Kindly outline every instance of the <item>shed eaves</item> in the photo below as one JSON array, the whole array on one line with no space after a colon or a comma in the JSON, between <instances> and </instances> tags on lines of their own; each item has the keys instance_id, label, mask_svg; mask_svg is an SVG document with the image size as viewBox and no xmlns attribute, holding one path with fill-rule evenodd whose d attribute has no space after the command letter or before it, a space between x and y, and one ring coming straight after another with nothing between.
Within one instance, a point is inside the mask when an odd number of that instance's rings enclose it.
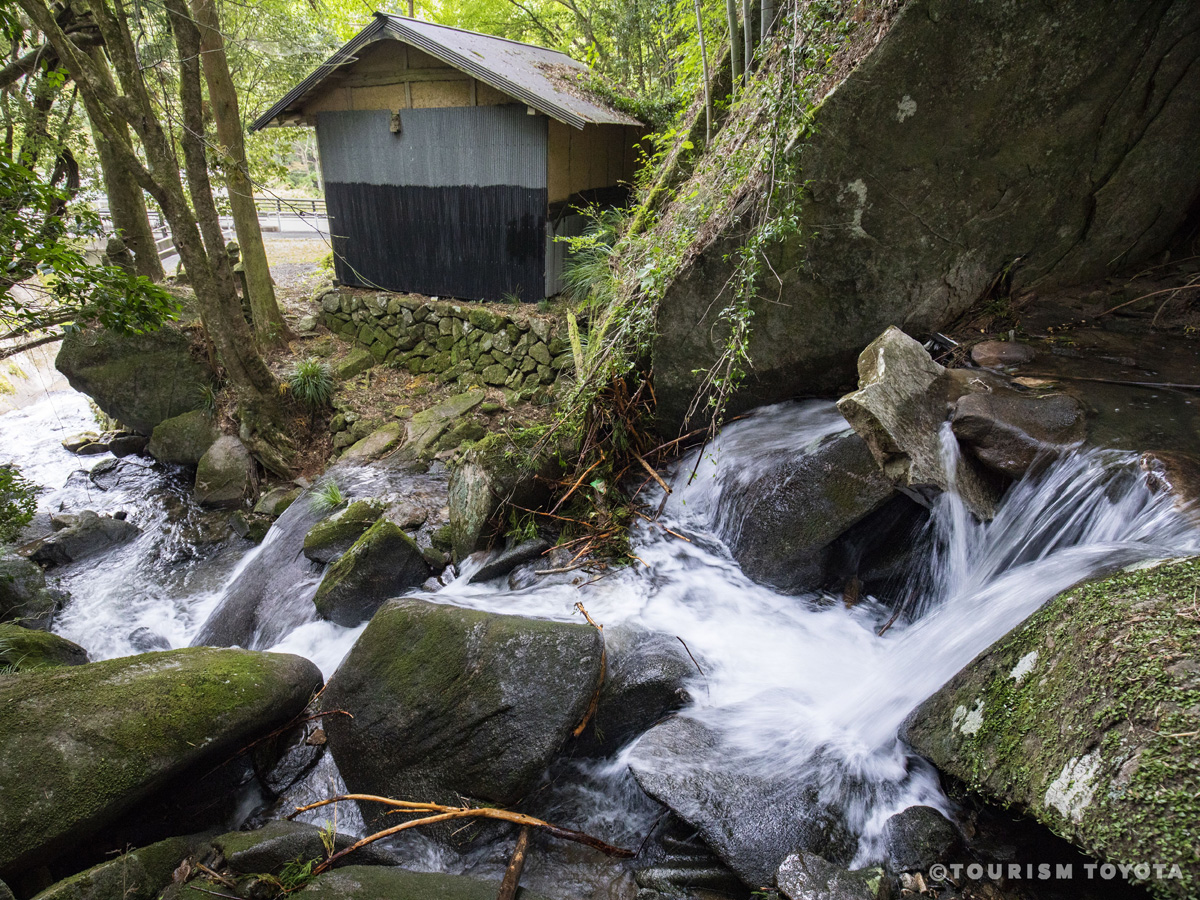
<instances>
[{"instance_id":1,"label":"shed eaves","mask_svg":"<svg viewBox=\"0 0 1200 900\"><path fill-rule=\"evenodd\" d=\"M373 41L393 39L408 43L502 92L557 120L580 129L589 124L641 125L639 121L591 96L572 83L571 72L587 72L587 67L563 53L545 48L414 19L380 13L375 13L375 20L253 123L250 130L259 130L273 124L282 115L290 111L338 69L354 63L360 50Z\"/></svg>"}]
</instances>

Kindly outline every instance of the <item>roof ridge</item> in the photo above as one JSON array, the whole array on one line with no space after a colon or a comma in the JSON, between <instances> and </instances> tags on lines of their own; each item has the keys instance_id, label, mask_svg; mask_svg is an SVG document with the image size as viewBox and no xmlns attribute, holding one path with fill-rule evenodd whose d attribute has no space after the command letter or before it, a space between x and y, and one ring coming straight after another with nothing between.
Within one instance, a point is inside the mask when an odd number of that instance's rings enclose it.
<instances>
[{"instance_id":1,"label":"roof ridge","mask_svg":"<svg viewBox=\"0 0 1200 900\"><path fill-rule=\"evenodd\" d=\"M521 47L538 49L561 56L579 66L578 61L565 52L544 46L544 45L525 42L486 33L480 32L398 14L376 11L373 15L379 17L417 23L421 25L425 25L469 35L488 38L494 40L514 44Z\"/></svg>"}]
</instances>

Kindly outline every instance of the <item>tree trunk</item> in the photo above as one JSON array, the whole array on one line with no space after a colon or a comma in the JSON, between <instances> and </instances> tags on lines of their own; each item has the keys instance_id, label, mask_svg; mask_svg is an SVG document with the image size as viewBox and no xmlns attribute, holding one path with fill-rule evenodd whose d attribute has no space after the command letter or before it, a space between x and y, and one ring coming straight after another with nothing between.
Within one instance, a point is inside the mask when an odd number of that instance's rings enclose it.
<instances>
[{"instance_id":1,"label":"tree trunk","mask_svg":"<svg viewBox=\"0 0 1200 900\"><path fill-rule=\"evenodd\" d=\"M282 342L290 334L277 303L264 245L247 164L243 132L236 94L228 66L218 15L213 0L191 0L190 5L199 32L202 64L218 138L228 156L223 165L235 227L246 277L248 294L256 333L260 342L268 344Z\"/></svg>"},{"instance_id":2,"label":"tree trunk","mask_svg":"<svg viewBox=\"0 0 1200 900\"><path fill-rule=\"evenodd\" d=\"M730 58L732 93L736 97L742 72L741 38L739 34L737 4L736 0L726 0L726 7L730 46Z\"/></svg>"},{"instance_id":3,"label":"tree trunk","mask_svg":"<svg viewBox=\"0 0 1200 900\"><path fill-rule=\"evenodd\" d=\"M761 18L760 41L765 40L773 29L775 23L776 11L776 5L774 0L762 0L761 9Z\"/></svg>"},{"instance_id":4,"label":"tree trunk","mask_svg":"<svg viewBox=\"0 0 1200 900\"><path fill-rule=\"evenodd\" d=\"M744 72L749 73L752 67L754 48L754 32L753 17L751 13L751 0L742 0L744 27Z\"/></svg>"},{"instance_id":5,"label":"tree trunk","mask_svg":"<svg viewBox=\"0 0 1200 900\"><path fill-rule=\"evenodd\" d=\"M133 253L136 273L160 283L164 278L164 271L158 254L155 235L150 225L143 192L131 172L120 164L108 142L92 124L93 141L100 163L114 228L120 231L126 247ZM95 62L98 72L107 77L115 94L115 87L101 48L93 48L89 54ZM131 148L127 126L121 123L120 129L124 134L126 144Z\"/></svg>"},{"instance_id":6,"label":"tree trunk","mask_svg":"<svg viewBox=\"0 0 1200 900\"><path fill-rule=\"evenodd\" d=\"M703 26L702 10L700 0L694 0L700 52L701 52L705 109L706 134L705 138L706 146L711 142L712 124L712 108L710 78Z\"/></svg>"}]
</instances>

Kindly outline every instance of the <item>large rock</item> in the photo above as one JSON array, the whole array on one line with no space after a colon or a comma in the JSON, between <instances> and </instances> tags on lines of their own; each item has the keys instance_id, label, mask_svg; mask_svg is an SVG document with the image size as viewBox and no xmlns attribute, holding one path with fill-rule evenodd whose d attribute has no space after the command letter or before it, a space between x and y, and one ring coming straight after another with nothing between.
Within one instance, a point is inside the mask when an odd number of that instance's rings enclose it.
<instances>
[{"instance_id":1,"label":"large rock","mask_svg":"<svg viewBox=\"0 0 1200 900\"><path fill-rule=\"evenodd\" d=\"M84 648L73 642L52 633L23 627L15 623L0 623L0 669L10 666L22 672L54 667L80 665L88 662L88 653Z\"/></svg>"},{"instance_id":2,"label":"large rock","mask_svg":"<svg viewBox=\"0 0 1200 900\"><path fill-rule=\"evenodd\" d=\"M375 867L349 866L320 876L295 896L310 900L495 900L500 882L481 881L464 876L432 873L421 873ZM516 895L517 900L545 900L538 895L520 888ZM204 895L197 895L194 900L205 900Z\"/></svg>"},{"instance_id":3,"label":"large rock","mask_svg":"<svg viewBox=\"0 0 1200 900\"><path fill-rule=\"evenodd\" d=\"M194 496L197 502L204 506L219 508L234 508L242 505L243 501L254 496L257 489L257 472L255 462L249 451L236 436L224 435L211 445L200 460L197 469Z\"/></svg>"},{"instance_id":4,"label":"large rock","mask_svg":"<svg viewBox=\"0 0 1200 900\"><path fill-rule=\"evenodd\" d=\"M1167 868L1145 885L1154 896L1184 898L1200 894L1200 867L1194 823L1200 821L1200 749L1194 737L1200 729L1200 618L1195 614L1200 558L1119 573L1075 588L1061 595L974 660L909 717L902 736L941 769L997 803L1022 810L1092 855L1120 863L1163 863Z\"/></svg>"},{"instance_id":5,"label":"large rock","mask_svg":"<svg viewBox=\"0 0 1200 900\"><path fill-rule=\"evenodd\" d=\"M345 626L355 626L370 618L384 601L422 584L432 573L415 541L388 519L380 518L326 572L313 599L318 613L323 618Z\"/></svg>"},{"instance_id":6,"label":"large rock","mask_svg":"<svg viewBox=\"0 0 1200 900\"><path fill-rule=\"evenodd\" d=\"M201 410L194 410L161 422L154 428L148 447L149 454L159 462L166 464L196 467L206 452L222 436L211 415Z\"/></svg>"},{"instance_id":7,"label":"large rock","mask_svg":"<svg viewBox=\"0 0 1200 900\"><path fill-rule=\"evenodd\" d=\"M1079 401L1067 394L1031 395L1007 391L968 394L957 401L951 419L953 432L960 442L985 466L1013 479L1020 479L1040 456L1048 459L1083 441L1086 434L1086 422L1083 408Z\"/></svg>"},{"instance_id":8,"label":"large rock","mask_svg":"<svg viewBox=\"0 0 1200 900\"><path fill-rule=\"evenodd\" d=\"M825 577L830 544L859 521L884 505L896 493L893 485L877 465L863 440L852 432L831 437L808 454L779 453L757 478L728 495L721 533L744 572L754 580L794 594L820 586Z\"/></svg>"},{"instance_id":9,"label":"large rock","mask_svg":"<svg viewBox=\"0 0 1200 900\"><path fill-rule=\"evenodd\" d=\"M604 629L606 668L597 706L587 727L574 743L573 751L581 755L611 755L673 711L682 708L691 700L687 685L700 674L680 642L672 635L653 632L635 626L620 625Z\"/></svg>"},{"instance_id":10,"label":"large rock","mask_svg":"<svg viewBox=\"0 0 1200 900\"><path fill-rule=\"evenodd\" d=\"M486 392L482 390L472 390L452 397L434 406L413 415L406 425L406 440L402 454L413 459L427 459L432 457L439 438L461 417L467 414L486 399Z\"/></svg>"},{"instance_id":11,"label":"large rock","mask_svg":"<svg viewBox=\"0 0 1200 900\"><path fill-rule=\"evenodd\" d=\"M816 854L802 851L785 858L777 873L776 881L780 891L787 900L885 900L891 893L889 884L882 870L877 868L850 871L827 861Z\"/></svg>"},{"instance_id":12,"label":"large rock","mask_svg":"<svg viewBox=\"0 0 1200 900\"><path fill-rule=\"evenodd\" d=\"M109 549L132 540L139 532L139 528L129 521L108 516L100 516L95 511L85 510L72 517L69 525L21 549L29 559L46 567L63 565Z\"/></svg>"},{"instance_id":13,"label":"large rock","mask_svg":"<svg viewBox=\"0 0 1200 900\"><path fill-rule=\"evenodd\" d=\"M326 721L329 745L349 790L404 799L455 800L460 796L505 805L515 803L531 788L582 718L599 684L601 647L600 633L590 626L492 614L414 600L393 600L379 610L329 684L324 696L327 708L347 709L355 717L335 716Z\"/></svg>"},{"instance_id":14,"label":"large rock","mask_svg":"<svg viewBox=\"0 0 1200 900\"><path fill-rule=\"evenodd\" d=\"M13 552L0 549L0 621L20 620L33 627L47 627L53 614L60 606L59 598L47 587L43 570L33 562Z\"/></svg>"},{"instance_id":15,"label":"large rock","mask_svg":"<svg viewBox=\"0 0 1200 900\"><path fill-rule=\"evenodd\" d=\"M187 649L62 668L0 680L0 794L6 799L0 807L0 878L24 871L72 849L148 798L173 777L192 771L200 774L229 757L257 737L285 723L300 712L323 682L317 668L301 657L230 650Z\"/></svg>"},{"instance_id":16,"label":"large rock","mask_svg":"<svg viewBox=\"0 0 1200 900\"><path fill-rule=\"evenodd\" d=\"M963 846L957 827L937 810L927 806L918 805L910 807L890 817L885 824L882 835L888 868L894 873L911 872L926 872L934 864L940 862L946 863L953 862L951 854Z\"/></svg>"},{"instance_id":17,"label":"large rock","mask_svg":"<svg viewBox=\"0 0 1200 900\"><path fill-rule=\"evenodd\" d=\"M171 325L145 335L121 334L101 329L91 329L67 333L54 364L67 378L73 388L90 396L105 413L137 432L149 435L159 423L194 409L200 400L200 387L214 383L215 376L201 353L195 352L188 334Z\"/></svg>"},{"instance_id":18,"label":"large rock","mask_svg":"<svg viewBox=\"0 0 1200 900\"><path fill-rule=\"evenodd\" d=\"M747 768L739 759L727 752L717 733L699 721L680 716L657 726L640 740L629 757L630 770L641 788L697 829L710 848L748 885L770 885L783 861L791 852L810 851L842 865L850 863L857 843L837 814L818 803L818 787L783 771L771 776Z\"/></svg>"},{"instance_id":19,"label":"large rock","mask_svg":"<svg viewBox=\"0 0 1200 900\"><path fill-rule=\"evenodd\" d=\"M378 458L395 449L399 444L403 435L403 424L399 422L390 422L355 443L346 449L341 458L343 462L365 463Z\"/></svg>"},{"instance_id":20,"label":"large rock","mask_svg":"<svg viewBox=\"0 0 1200 900\"><path fill-rule=\"evenodd\" d=\"M811 124L775 178L801 184L796 230L765 247L761 297L754 300L749 375L732 404L732 413L791 396L841 392L852 383L856 352L884 328L897 323L913 334L928 334L955 320L994 285L1024 290L1088 282L1163 251L1185 220L1200 183L1200 169L1193 151L1200 140L1200 7L1189 0L1114 0L1099 16L1091 3L1029 6L956 0L914 0L903 5L884 36L815 107ZM727 338L719 323L749 223L760 212L753 208L706 231L716 237L690 248L687 266L667 288L657 313L653 364L660 416L677 428L693 394ZM678 190L681 205L707 194L723 196L736 185L712 182L711 174ZM664 223L684 222L668 208ZM775 132L759 127L764 143Z\"/></svg>"},{"instance_id":21,"label":"large rock","mask_svg":"<svg viewBox=\"0 0 1200 900\"><path fill-rule=\"evenodd\" d=\"M867 446L884 474L899 486L926 497L954 488L972 512L982 519L991 519L999 493L996 486L968 456L947 453L941 428L949 414L951 405L970 390L970 374L948 371L932 360L925 348L898 329L891 326L864 349L858 359L859 389L841 398L836 405Z\"/></svg>"},{"instance_id":22,"label":"large rock","mask_svg":"<svg viewBox=\"0 0 1200 900\"><path fill-rule=\"evenodd\" d=\"M354 501L314 525L304 536L303 547L304 555L315 562L324 564L332 561L347 551L382 515L385 507L381 501L369 499Z\"/></svg>"},{"instance_id":23,"label":"large rock","mask_svg":"<svg viewBox=\"0 0 1200 900\"><path fill-rule=\"evenodd\" d=\"M200 836L172 837L122 854L119 858L102 863L57 883L36 895L35 900L158 900L162 890L170 884L174 873L184 859L208 845Z\"/></svg>"},{"instance_id":24,"label":"large rock","mask_svg":"<svg viewBox=\"0 0 1200 900\"><path fill-rule=\"evenodd\" d=\"M449 504L453 551L456 562L464 559L483 544L490 521L504 501L528 508L534 508L549 496L549 485L561 472L557 448L544 449L537 457L533 451L539 440L538 435L524 431L513 436L505 433L493 433L478 442L452 470L449 485Z\"/></svg>"}]
</instances>

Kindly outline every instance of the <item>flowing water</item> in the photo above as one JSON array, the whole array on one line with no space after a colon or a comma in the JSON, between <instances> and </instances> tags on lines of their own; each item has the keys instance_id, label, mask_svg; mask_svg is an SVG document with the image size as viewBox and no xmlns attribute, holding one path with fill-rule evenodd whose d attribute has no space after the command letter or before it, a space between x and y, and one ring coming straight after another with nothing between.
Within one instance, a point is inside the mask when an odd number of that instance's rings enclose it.
<instances>
[{"instance_id":1,"label":"flowing water","mask_svg":"<svg viewBox=\"0 0 1200 900\"><path fill-rule=\"evenodd\" d=\"M504 579L468 585L469 570L437 593L416 593L435 602L578 622L577 600L605 627L629 622L681 638L697 662L692 705L683 712L717 735L720 765L768 783L800 782L817 786L820 804L837 810L859 840L858 863L873 858L885 818L916 802L949 809L932 769L908 752L896 735L906 715L972 659L1053 596L1090 575L1141 561L1200 552L1197 533L1164 496L1149 493L1130 453L1087 451L1067 456L1009 490L992 522L977 523L952 492L935 501L923 531L912 540L907 569L893 596L868 597L852 609L822 593L791 597L754 583L741 571L726 547L754 505L738 501L772 456L806 453L847 426L831 403L811 402L767 407L724 429L716 441L675 465L660 525L640 523L631 537L638 564L625 570L512 592ZM311 601L321 570L300 556L299 540L316 516L308 503L293 504L258 549L233 536L195 543L209 519L189 502L185 485L172 475L128 460L103 491L78 469L95 465L57 447L63 435L89 427L86 402L76 394L62 393L2 417L6 456L51 490L42 497L42 508L126 510L144 532L133 544L61 570L62 583L75 597L54 628L101 658L134 652L133 631L147 627L171 646L185 646L214 627L209 614L251 597L257 605L252 627L236 642L308 655L329 676L360 632L316 620ZM616 843L637 845L659 811L633 784L627 764L639 760L639 740L612 760L562 763L542 811ZM421 865L491 873L504 861L495 847L459 861L426 855ZM404 487L370 468L344 483L355 496ZM562 871L538 873L540 864L531 860L531 887L565 896ZM655 757L640 764L686 770L695 760ZM320 775L331 791L339 786L336 770L326 762ZM901 599L906 612L885 629ZM951 455L957 448L947 430L943 447Z\"/></svg>"}]
</instances>

